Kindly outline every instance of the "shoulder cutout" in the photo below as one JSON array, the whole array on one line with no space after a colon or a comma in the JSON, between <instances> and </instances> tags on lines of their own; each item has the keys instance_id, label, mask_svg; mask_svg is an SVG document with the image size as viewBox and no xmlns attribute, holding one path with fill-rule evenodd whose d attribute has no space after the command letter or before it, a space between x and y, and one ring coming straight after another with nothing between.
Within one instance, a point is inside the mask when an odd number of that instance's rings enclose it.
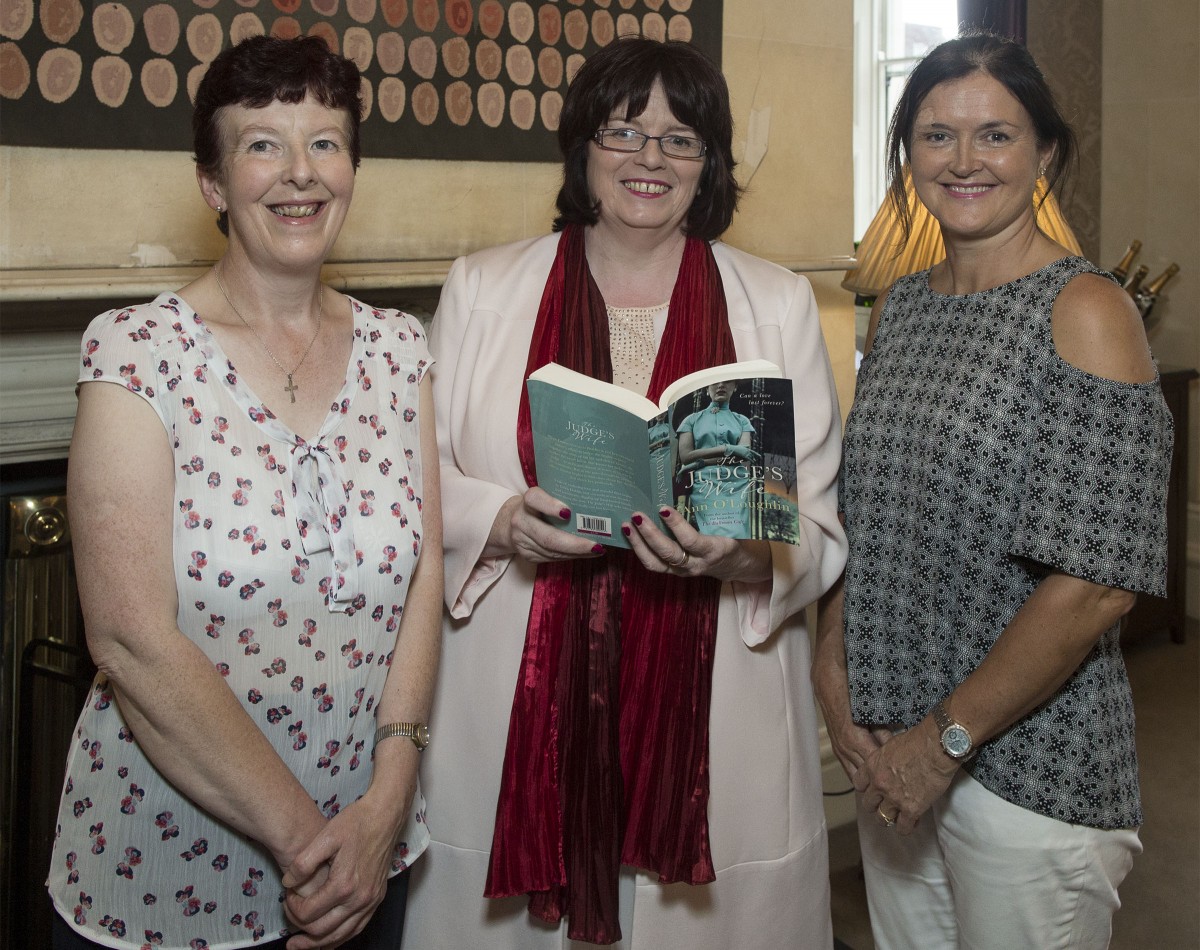
<instances>
[{"instance_id":1,"label":"shoulder cutout","mask_svg":"<svg viewBox=\"0 0 1200 950\"><path fill-rule=\"evenodd\" d=\"M1092 273L1085 273L1074 278L1063 288L1055 302L1052 314L1052 333L1055 349L1064 361L1092 375L1126 383L1143 383L1153 381L1156 372L1140 315L1131 298L1111 280Z\"/></svg>"}]
</instances>

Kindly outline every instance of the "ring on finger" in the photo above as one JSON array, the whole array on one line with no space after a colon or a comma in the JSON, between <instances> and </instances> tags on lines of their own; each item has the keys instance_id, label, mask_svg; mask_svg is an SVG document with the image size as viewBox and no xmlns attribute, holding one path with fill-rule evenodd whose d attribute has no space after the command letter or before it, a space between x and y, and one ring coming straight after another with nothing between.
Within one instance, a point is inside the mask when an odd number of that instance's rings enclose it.
<instances>
[{"instance_id":1,"label":"ring on finger","mask_svg":"<svg viewBox=\"0 0 1200 950\"><path fill-rule=\"evenodd\" d=\"M893 827L896 823L896 818L899 816L889 816L882 810L882 801L877 808L877 813L886 827Z\"/></svg>"},{"instance_id":2,"label":"ring on finger","mask_svg":"<svg viewBox=\"0 0 1200 950\"><path fill-rule=\"evenodd\" d=\"M690 560L690 553L681 548L682 558L677 561L668 561L667 564L670 569L677 569L686 566Z\"/></svg>"}]
</instances>

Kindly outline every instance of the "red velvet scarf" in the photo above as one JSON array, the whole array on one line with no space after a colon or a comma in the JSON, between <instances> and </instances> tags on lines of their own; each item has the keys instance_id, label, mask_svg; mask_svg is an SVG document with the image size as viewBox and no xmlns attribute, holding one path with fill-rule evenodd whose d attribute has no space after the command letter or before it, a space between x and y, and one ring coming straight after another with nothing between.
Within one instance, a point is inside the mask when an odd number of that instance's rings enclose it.
<instances>
[{"instance_id":1,"label":"red velvet scarf","mask_svg":"<svg viewBox=\"0 0 1200 950\"><path fill-rule=\"evenodd\" d=\"M621 863L658 873L661 882L705 883L714 880L707 829L709 704L720 582L710 578L688 579L646 571L631 553L611 548L602 557L539 565L511 717L486 890L488 898L530 893L529 911L553 923L568 915L570 938L608 944L620 939L617 890ZM586 262L583 227L571 226L563 232L539 308L525 375L552 361L611 382L607 310ZM690 372L736 359L722 285L711 247L702 240L688 238L647 395L656 400L665 385ZM517 430L519 453L527 483L536 484L528 396L522 391Z\"/></svg>"}]
</instances>

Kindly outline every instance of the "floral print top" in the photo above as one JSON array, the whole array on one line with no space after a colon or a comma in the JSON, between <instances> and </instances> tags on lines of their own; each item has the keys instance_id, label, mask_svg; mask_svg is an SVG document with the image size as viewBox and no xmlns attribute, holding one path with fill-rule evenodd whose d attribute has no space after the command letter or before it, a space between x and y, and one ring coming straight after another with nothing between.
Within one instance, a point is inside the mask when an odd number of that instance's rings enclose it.
<instances>
[{"instance_id":1,"label":"floral print top","mask_svg":"<svg viewBox=\"0 0 1200 950\"><path fill-rule=\"evenodd\" d=\"M854 719L863 724L913 726L975 669L1042 579L1055 570L1107 586L1163 595L1166 575L1165 499L1174 428L1157 380L1132 385L1095 376L1062 361L1052 342L1051 313L1058 294L1071 279L1097 270L1083 258L1067 257L1000 287L956 297L931 290L927 271L898 280L888 295L871 351L863 361L845 434L841 497L850 549L845 578L845 639ZM1062 821L1104 828L1132 827L1141 823L1131 695L1119 644L1119 625L1114 625L1052 698L986 744L966 767L977 781L1007 801Z\"/></svg>"},{"instance_id":2,"label":"floral print top","mask_svg":"<svg viewBox=\"0 0 1200 950\"><path fill-rule=\"evenodd\" d=\"M149 304L108 312L94 319L83 340L81 380L118 383L148 402L162 421L176 458L173 540L179 629L208 656L246 711L328 817L363 795L369 785L376 703L384 685L422 535L418 387L431 362L419 321L395 310L375 310L353 300L354 340L346 380L316 439L309 442L287 429L243 382L202 319L177 297L165 293ZM199 810L162 778L140 749L101 673L80 716L67 766L48 887L59 914L87 939L112 947L240 948L287 933L279 872L268 851ZM423 799L419 791L392 865L397 874L427 847Z\"/></svg>"}]
</instances>

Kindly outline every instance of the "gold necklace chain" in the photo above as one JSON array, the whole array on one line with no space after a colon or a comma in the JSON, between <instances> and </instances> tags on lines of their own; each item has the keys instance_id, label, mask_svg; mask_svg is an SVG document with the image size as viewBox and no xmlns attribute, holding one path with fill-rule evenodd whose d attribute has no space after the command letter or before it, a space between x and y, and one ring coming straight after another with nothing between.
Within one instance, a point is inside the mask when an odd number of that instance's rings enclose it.
<instances>
[{"instance_id":1,"label":"gold necklace chain","mask_svg":"<svg viewBox=\"0 0 1200 950\"><path fill-rule=\"evenodd\" d=\"M323 316L323 300L318 296L318 316L316 330L301 358L292 371L288 371L284 365L277 359L263 338L244 317L232 302L223 285L218 274L214 271L214 277L221 293L228 305L243 324L259 342L271 360L287 378L287 384L283 390L289 393L291 402L296 403L295 391L299 388L293 383L293 375L297 373L307 358L321 331Z\"/></svg>"}]
</instances>

